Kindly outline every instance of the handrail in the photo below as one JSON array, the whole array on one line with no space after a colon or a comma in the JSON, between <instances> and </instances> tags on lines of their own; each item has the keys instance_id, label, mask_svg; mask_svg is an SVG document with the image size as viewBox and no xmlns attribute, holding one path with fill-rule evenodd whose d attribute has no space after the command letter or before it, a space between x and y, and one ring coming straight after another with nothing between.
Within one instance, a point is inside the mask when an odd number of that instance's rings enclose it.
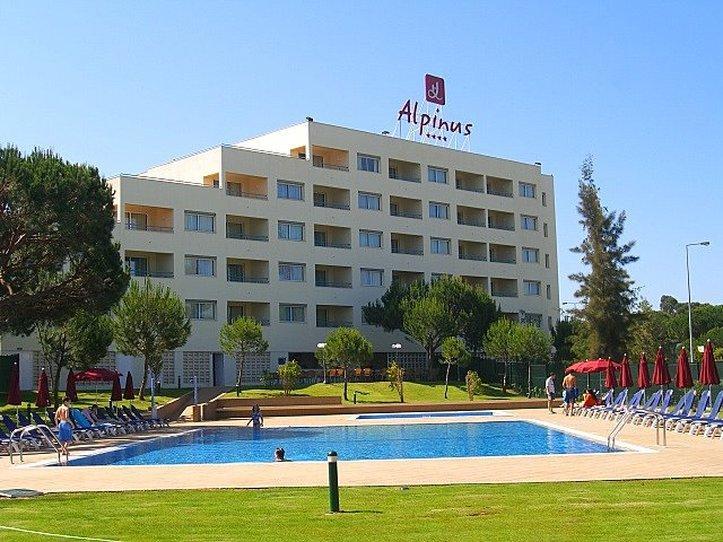
<instances>
[{"instance_id":1,"label":"handrail","mask_svg":"<svg viewBox=\"0 0 723 542\"><path fill-rule=\"evenodd\" d=\"M621 431L624 427L631 419L635 412L634 410L626 410L623 416L619 417L616 422L613 428L608 435L607 440L607 451L614 451L616 438Z\"/></svg>"},{"instance_id":2,"label":"handrail","mask_svg":"<svg viewBox=\"0 0 723 542\"><path fill-rule=\"evenodd\" d=\"M22 439L26 433L36 430L39 432L49 445L49 446L55 450L58 458L58 464L61 465L61 454L60 450L53 441L53 439L58 440L47 425L41 424L39 425L30 425L17 428L11 433L10 438L11 442L16 433L19 433L18 439ZM22 447L18 447L19 453L20 461L24 462L22 451Z\"/></svg>"}]
</instances>

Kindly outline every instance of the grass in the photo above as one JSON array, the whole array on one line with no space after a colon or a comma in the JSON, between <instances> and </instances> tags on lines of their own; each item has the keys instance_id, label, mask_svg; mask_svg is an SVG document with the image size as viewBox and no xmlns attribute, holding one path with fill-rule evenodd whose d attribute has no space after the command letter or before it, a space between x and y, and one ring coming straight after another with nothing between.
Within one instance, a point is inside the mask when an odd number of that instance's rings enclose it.
<instances>
[{"instance_id":1,"label":"grass","mask_svg":"<svg viewBox=\"0 0 723 542\"><path fill-rule=\"evenodd\" d=\"M326 488L292 489L136 492L49 495L27 500L0 500L0 525L67 535L94 537L120 541L269 541L408 542L501 540L542 542L546 541L593 540L610 537L616 540L695 541L719 540L723 503L723 478L679 480L409 487L405 488L341 488L342 514L327 514L328 496ZM0 537L4 542L26 542L56 538L1 530Z\"/></svg>"},{"instance_id":2,"label":"grass","mask_svg":"<svg viewBox=\"0 0 723 542\"><path fill-rule=\"evenodd\" d=\"M111 394L110 390L99 391L96 395L95 391L84 391L78 390L78 401L73 403L73 405L82 408L96 403L107 406ZM162 405L190 391L187 389L163 389L160 395L155 396L157 405ZM33 410L35 409L35 402L36 396L35 392L30 391L28 392L22 392L22 399L23 403L19 409L26 411L26 406L29 402ZM142 411L150 408L150 395L147 395L146 400L142 401L137 398L132 401L124 400L121 404L128 405L133 404ZM0 408L0 414L5 413L14 413L16 409L15 406L3 404Z\"/></svg>"},{"instance_id":3,"label":"grass","mask_svg":"<svg viewBox=\"0 0 723 542\"><path fill-rule=\"evenodd\" d=\"M406 403L421 403L467 402L469 400L465 387L459 383L450 383L448 399L444 400L444 383L426 383L404 382L404 395ZM350 382L348 389L349 402L353 401L354 392L358 390L357 403L390 403L399 402L398 393L385 381L378 382ZM298 396L341 396L343 392L343 383L322 384L318 383L294 390L291 395ZM516 399L524 398L509 391L503 395L501 388L484 384L480 394L476 396L476 400L493 399ZM278 389L252 388L242 390L240 397L245 398L261 398L278 397L283 395L283 391ZM236 397L235 391L231 391L224 397Z\"/></svg>"}]
</instances>

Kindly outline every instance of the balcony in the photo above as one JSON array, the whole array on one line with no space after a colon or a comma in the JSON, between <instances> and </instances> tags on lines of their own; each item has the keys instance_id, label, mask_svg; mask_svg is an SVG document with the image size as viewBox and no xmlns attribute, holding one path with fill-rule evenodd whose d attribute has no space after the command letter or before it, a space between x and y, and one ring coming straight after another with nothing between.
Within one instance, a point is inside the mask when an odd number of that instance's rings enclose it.
<instances>
[{"instance_id":1,"label":"balcony","mask_svg":"<svg viewBox=\"0 0 723 542\"><path fill-rule=\"evenodd\" d=\"M227 304L227 320L230 324L237 319L244 316L252 318L258 322L262 326L270 326L270 304L261 302L229 301Z\"/></svg>"},{"instance_id":2,"label":"balcony","mask_svg":"<svg viewBox=\"0 0 723 542\"><path fill-rule=\"evenodd\" d=\"M461 275L460 277L463 281L471 286L482 289L485 293L489 293L488 278L483 276Z\"/></svg>"},{"instance_id":3,"label":"balcony","mask_svg":"<svg viewBox=\"0 0 723 542\"><path fill-rule=\"evenodd\" d=\"M353 307L349 306L329 305L316 305L316 327L324 328L353 327Z\"/></svg>"},{"instance_id":4,"label":"balcony","mask_svg":"<svg viewBox=\"0 0 723 542\"><path fill-rule=\"evenodd\" d=\"M404 285L410 285L417 282L424 282L424 273L420 272L397 270L392 270L392 282L396 281Z\"/></svg>"},{"instance_id":5,"label":"balcony","mask_svg":"<svg viewBox=\"0 0 723 542\"><path fill-rule=\"evenodd\" d=\"M488 228L510 231L514 231L515 227L514 214L509 212L505 212L492 210L488 210Z\"/></svg>"},{"instance_id":6,"label":"balcony","mask_svg":"<svg viewBox=\"0 0 723 542\"><path fill-rule=\"evenodd\" d=\"M512 180L495 177L487 176L487 194L511 198L513 197L513 182Z\"/></svg>"},{"instance_id":7,"label":"balcony","mask_svg":"<svg viewBox=\"0 0 723 542\"><path fill-rule=\"evenodd\" d=\"M460 260L487 261L487 248L485 243L472 241L460 240L458 242L458 256Z\"/></svg>"},{"instance_id":8,"label":"balcony","mask_svg":"<svg viewBox=\"0 0 723 542\"><path fill-rule=\"evenodd\" d=\"M174 269L173 254L169 253L162 253L139 251L125 251L125 261L126 267L131 277L140 278L174 278Z\"/></svg>"},{"instance_id":9,"label":"balcony","mask_svg":"<svg viewBox=\"0 0 723 542\"><path fill-rule=\"evenodd\" d=\"M422 209L422 201L418 199L414 199L395 196L390 196L390 215L392 216L416 219L422 219L423 214Z\"/></svg>"},{"instance_id":10,"label":"balcony","mask_svg":"<svg viewBox=\"0 0 723 542\"><path fill-rule=\"evenodd\" d=\"M240 197L263 200L268 200L268 183L267 178L230 172L226 172L226 193L231 196Z\"/></svg>"},{"instance_id":11,"label":"balcony","mask_svg":"<svg viewBox=\"0 0 723 542\"><path fill-rule=\"evenodd\" d=\"M351 228L314 224L314 245L317 247L323 247L341 249L351 249Z\"/></svg>"},{"instance_id":12,"label":"balcony","mask_svg":"<svg viewBox=\"0 0 723 542\"><path fill-rule=\"evenodd\" d=\"M312 166L339 171L349 171L349 155L348 151L344 150L312 145Z\"/></svg>"},{"instance_id":13,"label":"balcony","mask_svg":"<svg viewBox=\"0 0 723 542\"><path fill-rule=\"evenodd\" d=\"M315 284L317 287L340 288L352 288L352 272L351 267L324 265L315 265Z\"/></svg>"},{"instance_id":14,"label":"balcony","mask_svg":"<svg viewBox=\"0 0 723 542\"><path fill-rule=\"evenodd\" d=\"M460 171L456 171L455 176L457 189L481 193L485 193L484 175Z\"/></svg>"},{"instance_id":15,"label":"balcony","mask_svg":"<svg viewBox=\"0 0 723 542\"><path fill-rule=\"evenodd\" d=\"M257 241L269 241L268 226L268 220L260 218L235 215L226 215L226 238L233 239Z\"/></svg>"},{"instance_id":16,"label":"balcony","mask_svg":"<svg viewBox=\"0 0 723 542\"><path fill-rule=\"evenodd\" d=\"M203 177L203 186L209 188L220 188L220 176L218 172L213 174L207 175Z\"/></svg>"},{"instance_id":17,"label":"balcony","mask_svg":"<svg viewBox=\"0 0 723 542\"><path fill-rule=\"evenodd\" d=\"M389 158L389 176L391 179L400 180L411 182L421 182L421 167L419 163L408 162Z\"/></svg>"},{"instance_id":18,"label":"balcony","mask_svg":"<svg viewBox=\"0 0 723 542\"><path fill-rule=\"evenodd\" d=\"M173 209L132 204L126 204L124 207L124 222L126 229L131 230L155 232L168 233L173 233L174 229L173 224Z\"/></svg>"},{"instance_id":19,"label":"balcony","mask_svg":"<svg viewBox=\"0 0 723 542\"><path fill-rule=\"evenodd\" d=\"M259 260L229 258L226 260L227 270L227 282L243 283L266 284L269 282L269 261Z\"/></svg>"},{"instance_id":20,"label":"balcony","mask_svg":"<svg viewBox=\"0 0 723 542\"><path fill-rule=\"evenodd\" d=\"M457 224L478 227L485 227L485 210L480 208L457 205Z\"/></svg>"},{"instance_id":21,"label":"balcony","mask_svg":"<svg viewBox=\"0 0 723 542\"><path fill-rule=\"evenodd\" d=\"M517 298L518 296L517 279L495 278L491 278L490 282L491 286L491 295L494 297Z\"/></svg>"},{"instance_id":22,"label":"balcony","mask_svg":"<svg viewBox=\"0 0 723 542\"><path fill-rule=\"evenodd\" d=\"M313 203L315 207L319 207L342 210L350 210L350 191L346 189L314 184L313 189Z\"/></svg>"},{"instance_id":23,"label":"balcony","mask_svg":"<svg viewBox=\"0 0 723 542\"><path fill-rule=\"evenodd\" d=\"M516 262L516 247L514 246L497 244L490 244L489 248L490 254L490 262L496 263L515 264Z\"/></svg>"},{"instance_id":24,"label":"balcony","mask_svg":"<svg viewBox=\"0 0 723 542\"><path fill-rule=\"evenodd\" d=\"M423 240L423 236L412 235L397 233L391 233L391 252L395 254L400 254L420 256L424 254Z\"/></svg>"}]
</instances>

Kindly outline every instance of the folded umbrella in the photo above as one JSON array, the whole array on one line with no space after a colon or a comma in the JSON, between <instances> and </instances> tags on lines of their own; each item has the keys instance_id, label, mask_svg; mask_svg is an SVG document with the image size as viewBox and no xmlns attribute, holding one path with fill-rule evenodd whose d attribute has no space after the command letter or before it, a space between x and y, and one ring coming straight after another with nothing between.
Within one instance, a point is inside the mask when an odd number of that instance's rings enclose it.
<instances>
[{"instance_id":1,"label":"folded umbrella","mask_svg":"<svg viewBox=\"0 0 723 542\"><path fill-rule=\"evenodd\" d=\"M631 370L627 353L623 357L621 364L620 387L627 388L632 386L633 382Z\"/></svg>"},{"instance_id":2,"label":"folded umbrella","mask_svg":"<svg viewBox=\"0 0 723 542\"><path fill-rule=\"evenodd\" d=\"M693 381L687 353L685 348L682 347L679 355L677 361L675 383L676 381L676 387L681 388L689 388L693 386Z\"/></svg>"},{"instance_id":3,"label":"folded umbrella","mask_svg":"<svg viewBox=\"0 0 723 542\"><path fill-rule=\"evenodd\" d=\"M65 394L71 402L78 402L78 397L76 385L76 379L74 373L71 368L68 373L66 384Z\"/></svg>"},{"instance_id":4,"label":"folded umbrella","mask_svg":"<svg viewBox=\"0 0 723 542\"><path fill-rule=\"evenodd\" d=\"M720 384L720 379L714 359L713 344L709 338L705 345L701 364L699 380L701 384L711 386Z\"/></svg>"},{"instance_id":5,"label":"folded umbrella","mask_svg":"<svg viewBox=\"0 0 723 542\"><path fill-rule=\"evenodd\" d=\"M111 395L110 399L112 402L121 401L123 398L123 393L121 387L120 380L120 376L117 372L114 379L113 378L113 383Z\"/></svg>"},{"instance_id":6,"label":"folded umbrella","mask_svg":"<svg viewBox=\"0 0 723 542\"><path fill-rule=\"evenodd\" d=\"M605 379L604 384L606 388L613 389L617 386L617 381L615 373L615 367L612 360L608 359L608 365L605 371Z\"/></svg>"},{"instance_id":7,"label":"folded umbrella","mask_svg":"<svg viewBox=\"0 0 723 542\"><path fill-rule=\"evenodd\" d=\"M659 347L656 356L654 367L652 381L653 379L653 384L663 386L668 384L672 381L666 364L662 347Z\"/></svg>"},{"instance_id":8,"label":"folded umbrella","mask_svg":"<svg viewBox=\"0 0 723 542\"><path fill-rule=\"evenodd\" d=\"M133 378L131 373L129 370L126 377L125 388L123 398L128 400L132 400L135 398L133 382Z\"/></svg>"},{"instance_id":9,"label":"folded umbrella","mask_svg":"<svg viewBox=\"0 0 723 542\"><path fill-rule=\"evenodd\" d=\"M637 384L639 388L644 389L651 385L650 380L650 376L649 374L647 360L644 352L640 355L639 365L637 379Z\"/></svg>"},{"instance_id":10,"label":"folded umbrella","mask_svg":"<svg viewBox=\"0 0 723 542\"><path fill-rule=\"evenodd\" d=\"M39 408L43 408L47 407L50 403L49 398L49 393L48 378L44 368L42 370L38 380L38 386L36 400L36 406Z\"/></svg>"},{"instance_id":11,"label":"folded umbrella","mask_svg":"<svg viewBox=\"0 0 723 542\"><path fill-rule=\"evenodd\" d=\"M8 395L7 396L7 404L17 406L21 405L22 399L20 389L19 377L19 373L18 362L14 363L11 371Z\"/></svg>"}]
</instances>

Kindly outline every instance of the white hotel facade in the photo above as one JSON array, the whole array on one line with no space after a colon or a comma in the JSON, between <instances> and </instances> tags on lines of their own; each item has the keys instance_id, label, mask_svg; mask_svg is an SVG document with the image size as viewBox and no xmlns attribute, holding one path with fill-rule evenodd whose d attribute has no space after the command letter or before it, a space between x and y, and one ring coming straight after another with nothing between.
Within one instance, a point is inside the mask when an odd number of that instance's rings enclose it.
<instances>
[{"instance_id":1,"label":"white hotel facade","mask_svg":"<svg viewBox=\"0 0 723 542\"><path fill-rule=\"evenodd\" d=\"M294 357L309 357L335 326L357 326L373 343L380 356L392 351L391 343L403 344L399 356L410 366L422 362L421 348L400 333L388 333L362 322L362 306L380 297L393 280L412 281L450 273L485 289L508 316L549 329L559 318L554 188L552 175L542 174L540 164L528 164L310 121L232 145L223 145L159 165L137 175L121 175L108 180L115 192L116 238L132 275L168 285L184 299L193 325L192 336L182 350L167 353L162 383L167 385L187 384L194 374L202 385L232 385L236 374L235 359L221 354L218 337L221 324L243 314L260 320L270 351L246 363L246 379L257 381L261 374ZM31 387L43 363L34 338L4 337L3 354L20 353L23 387ZM111 351L104 364L140 376L141 362Z\"/></svg>"}]
</instances>

